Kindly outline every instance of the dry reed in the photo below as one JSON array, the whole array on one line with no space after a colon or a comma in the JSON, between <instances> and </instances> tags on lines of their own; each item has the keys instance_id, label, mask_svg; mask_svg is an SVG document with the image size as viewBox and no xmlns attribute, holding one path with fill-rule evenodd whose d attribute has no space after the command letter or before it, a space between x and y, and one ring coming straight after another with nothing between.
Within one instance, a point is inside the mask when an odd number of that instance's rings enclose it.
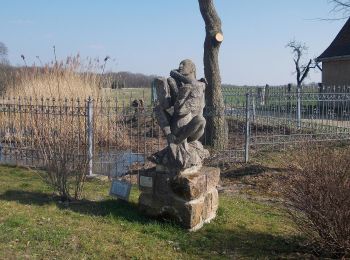
<instances>
[{"instance_id":1,"label":"dry reed","mask_svg":"<svg viewBox=\"0 0 350 260\"><path fill-rule=\"evenodd\" d=\"M5 92L5 96L16 97L49 98L55 98L59 100L67 98L76 98L85 99L89 97L96 99L101 97L101 88L109 84L110 85L109 79L99 73L103 67L98 59L87 59L85 63L81 61L80 55L77 55L73 57L69 57L63 62L54 62L41 67L34 66L28 67L23 67L15 72L14 78L16 83L8 86Z\"/></svg>"}]
</instances>

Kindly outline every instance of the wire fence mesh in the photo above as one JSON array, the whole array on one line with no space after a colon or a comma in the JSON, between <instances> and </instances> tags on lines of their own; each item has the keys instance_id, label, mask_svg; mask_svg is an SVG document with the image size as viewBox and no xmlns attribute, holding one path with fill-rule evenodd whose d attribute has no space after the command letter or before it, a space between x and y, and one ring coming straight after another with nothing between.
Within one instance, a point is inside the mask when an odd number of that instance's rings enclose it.
<instances>
[{"instance_id":1,"label":"wire fence mesh","mask_svg":"<svg viewBox=\"0 0 350 260\"><path fill-rule=\"evenodd\" d=\"M86 100L72 99L1 98L0 103L0 163L23 165L33 167L45 167L45 161L59 158L67 160L73 165L85 160L89 161L89 174L100 174L112 177L119 177L131 171L141 169L148 161L148 157L166 146L167 142L156 120L152 104L142 102L142 98L130 98L129 100L107 99ZM244 92L231 90L225 93L225 107L221 109L226 119L226 126L222 133L227 138L224 146L219 149L209 148L212 154L205 163L211 165L217 165L235 162L244 162L261 150L270 149L280 149L312 140L319 142L323 141L342 142L350 140L350 88L321 88L305 90L299 92L287 88L265 91L248 89ZM209 144L206 132L202 138L203 145ZM209 111L205 109L205 116L214 116Z\"/></svg>"}]
</instances>

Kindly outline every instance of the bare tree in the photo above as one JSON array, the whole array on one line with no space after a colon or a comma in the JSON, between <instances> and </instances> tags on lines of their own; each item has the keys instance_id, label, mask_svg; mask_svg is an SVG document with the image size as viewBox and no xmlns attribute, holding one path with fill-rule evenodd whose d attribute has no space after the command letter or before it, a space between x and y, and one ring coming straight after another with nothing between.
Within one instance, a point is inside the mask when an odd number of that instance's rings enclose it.
<instances>
[{"instance_id":1,"label":"bare tree","mask_svg":"<svg viewBox=\"0 0 350 260\"><path fill-rule=\"evenodd\" d=\"M8 49L6 45L2 42L0 42L0 64L7 65L8 65L9 62L8 61L7 57L8 53Z\"/></svg>"},{"instance_id":2,"label":"bare tree","mask_svg":"<svg viewBox=\"0 0 350 260\"><path fill-rule=\"evenodd\" d=\"M318 67L321 69L315 61L311 59L306 63L303 63L302 60L303 56L307 53L308 47L304 44L294 40L289 42L286 46L286 47L291 48L294 57L293 58L295 65L295 70L297 83L297 87L301 89L303 81L307 78L311 68L312 69Z\"/></svg>"},{"instance_id":3,"label":"bare tree","mask_svg":"<svg viewBox=\"0 0 350 260\"><path fill-rule=\"evenodd\" d=\"M293 58L295 65L295 70L297 82L297 124L299 129L301 129L301 120L302 116L301 111L301 94L302 84L303 82L307 77L310 71L310 69L317 67L321 69L315 61L311 59L306 63L302 63L302 59L303 57L306 53L308 49L306 45L297 41L293 40L288 43L286 47L292 48L291 49L294 56Z\"/></svg>"},{"instance_id":4,"label":"bare tree","mask_svg":"<svg viewBox=\"0 0 350 260\"><path fill-rule=\"evenodd\" d=\"M333 6L332 12L338 13L342 13L343 17L342 17L339 19L348 18L350 15L350 0L329 0L330 3L334 5Z\"/></svg>"},{"instance_id":5,"label":"bare tree","mask_svg":"<svg viewBox=\"0 0 350 260\"><path fill-rule=\"evenodd\" d=\"M206 89L206 108L209 112L211 116L207 116L207 131L206 135L207 143L215 147L222 147L226 144L225 127L224 104L221 87L221 81L218 56L220 47L223 40L223 35L221 27L221 21L215 9L213 0L198 0L201 14L205 23L206 35L204 45L204 72L208 85Z\"/></svg>"}]
</instances>

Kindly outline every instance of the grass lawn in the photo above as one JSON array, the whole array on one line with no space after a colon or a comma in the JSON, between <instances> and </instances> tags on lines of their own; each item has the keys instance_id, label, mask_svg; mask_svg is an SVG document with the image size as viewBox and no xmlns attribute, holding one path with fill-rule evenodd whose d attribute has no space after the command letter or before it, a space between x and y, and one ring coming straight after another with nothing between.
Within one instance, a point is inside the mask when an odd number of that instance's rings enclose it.
<instances>
[{"instance_id":1,"label":"grass lawn","mask_svg":"<svg viewBox=\"0 0 350 260\"><path fill-rule=\"evenodd\" d=\"M109 190L110 183L96 180L86 183L85 192L85 200L67 205L60 203L36 173L20 168L0 166L0 259L109 259L202 259L263 258L279 258L300 257L304 249L299 245L302 240L292 224L283 211L277 206L256 201L232 194L225 194L220 196L220 206L217 218L198 232L188 233L173 223L160 220L149 219L139 214L137 207L138 192L136 188L132 189L131 199L129 203L113 199L107 195Z\"/></svg>"},{"instance_id":2,"label":"grass lawn","mask_svg":"<svg viewBox=\"0 0 350 260\"><path fill-rule=\"evenodd\" d=\"M113 100L117 99L118 101L118 106L128 106L136 99L143 99L145 103L145 105L150 105L151 103L151 88L125 88L123 89L104 89L104 95L106 99L110 99Z\"/></svg>"}]
</instances>

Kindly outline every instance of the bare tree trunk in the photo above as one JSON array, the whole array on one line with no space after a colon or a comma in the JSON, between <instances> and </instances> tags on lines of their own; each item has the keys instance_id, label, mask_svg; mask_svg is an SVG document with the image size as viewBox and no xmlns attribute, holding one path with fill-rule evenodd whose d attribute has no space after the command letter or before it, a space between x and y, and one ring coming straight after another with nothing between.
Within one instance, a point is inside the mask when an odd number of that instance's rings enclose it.
<instances>
[{"instance_id":1,"label":"bare tree trunk","mask_svg":"<svg viewBox=\"0 0 350 260\"><path fill-rule=\"evenodd\" d=\"M221 28L221 21L216 11L212 0L198 0L201 14L204 20L206 29L206 36L204 44L204 68L205 76L208 82L208 85L206 89L206 110L209 116L207 116L206 139L206 143L217 148L222 148L226 143L224 108L224 104L221 87L221 81L218 57L220 45L223 40L223 36Z\"/></svg>"}]
</instances>

